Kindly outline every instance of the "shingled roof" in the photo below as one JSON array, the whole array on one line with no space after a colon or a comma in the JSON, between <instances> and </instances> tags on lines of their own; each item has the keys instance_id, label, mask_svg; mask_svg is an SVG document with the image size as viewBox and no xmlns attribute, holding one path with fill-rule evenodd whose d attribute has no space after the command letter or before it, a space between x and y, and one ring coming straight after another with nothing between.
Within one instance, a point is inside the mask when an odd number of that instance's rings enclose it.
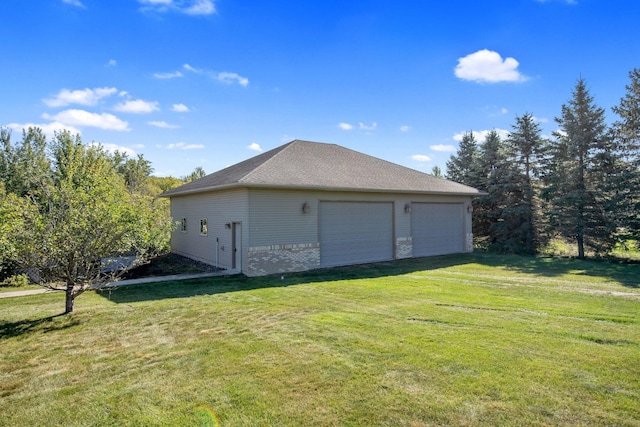
<instances>
[{"instance_id":1,"label":"shingled roof","mask_svg":"<svg viewBox=\"0 0 640 427\"><path fill-rule=\"evenodd\" d=\"M167 191L161 196L170 197L229 188L252 187L346 191L389 192L464 195L477 196L484 193L474 188L427 174L333 144L295 140L286 144L176 188Z\"/></svg>"}]
</instances>

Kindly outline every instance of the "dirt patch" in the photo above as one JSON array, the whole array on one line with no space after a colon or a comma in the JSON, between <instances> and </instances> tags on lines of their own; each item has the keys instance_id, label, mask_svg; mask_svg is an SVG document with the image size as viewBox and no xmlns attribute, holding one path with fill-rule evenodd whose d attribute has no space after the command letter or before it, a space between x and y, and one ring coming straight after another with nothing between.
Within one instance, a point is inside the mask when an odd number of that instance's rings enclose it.
<instances>
[{"instance_id":1,"label":"dirt patch","mask_svg":"<svg viewBox=\"0 0 640 427\"><path fill-rule=\"evenodd\" d=\"M159 256L152 259L147 263L132 269L122 276L120 280L135 279L154 276L162 276L180 274L191 274L211 272L217 271L216 267L202 262L196 261L180 255L171 253Z\"/></svg>"}]
</instances>

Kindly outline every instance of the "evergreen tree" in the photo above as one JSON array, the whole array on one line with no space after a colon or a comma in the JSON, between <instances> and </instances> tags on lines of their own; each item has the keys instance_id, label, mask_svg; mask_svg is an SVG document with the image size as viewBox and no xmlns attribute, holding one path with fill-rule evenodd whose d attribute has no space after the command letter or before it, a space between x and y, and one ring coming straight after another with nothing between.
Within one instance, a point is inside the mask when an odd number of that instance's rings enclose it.
<instances>
[{"instance_id":1,"label":"evergreen tree","mask_svg":"<svg viewBox=\"0 0 640 427\"><path fill-rule=\"evenodd\" d=\"M616 211L617 224L621 230L625 231L628 237L637 241L640 240L640 69L635 69L629 73L631 83L626 86L627 93L618 106L613 107L613 112L619 116L618 120L614 122L612 127L618 155L617 160L619 174L614 182L616 192L615 194L618 205Z\"/></svg>"},{"instance_id":2,"label":"evergreen tree","mask_svg":"<svg viewBox=\"0 0 640 427\"><path fill-rule=\"evenodd\" d=\"M517 253L535 254L541 244L541 224L539 212L540 207L538 199L539 187L537 180L540 170L540 160L543 154L545 143L541 135L541 131L532 114L526 113L521 116L516 116L516 122L507 139L509 161L508 165L509 173L506 179L509 185L509 190L512 196L510 201L511 219L515 223L511 225L512 234L511 238L518 243L512 246Z\"/></svg>"},{"instance_id":3,"label":"evergreen tree","mask_svg":"<svg viewBox=\"0 0 640 427\"><path fill-rule=\"evenodd\" d=\"M554 233L576 242L579 257L585 257L585 246L589 247L599 254L605 253L611 249L614 243L615 223L607 212L612 206L611 194L606 178L614 174L612 166L613 147L605 123L604 110L596 105L586 86L585 81L580 77L567 104L563 105L561 116L555 119L560 129L554 133L555 140L550 143L550 152L545 179L547 186L543 194L549 204L547 213L550 227Z\"/></svg>"},{"instance_id":4,"label":"evergreen tree","mask_svg":"<svg viewBox=\"0 0 640 427\"><path fill-rule=\"evenodd\" d=\"M472 132L466 132L463 136L456 154L451 156L449 160L446 164L447 171L446 178L450 180L474 187L478 186L477 160L479 154L477 142Z\"/></svg>"},{"instance_id":5,"label":"evergreen tree","mask_svg":"<svg viewBox=\"0 0 640 427\"><path fill-rule=\"evenodd\" d=\"M478 188L488 193L474 201L473 225L474 238L476 246L488 248L495 247L496 237L492 233L495 229L497 223L501 221L503 211L507 203L503 186L506 160L504 145L498 133L494 130L487 134L484 142L480 145L476 168Z\"/></svg>"}]
</instances>

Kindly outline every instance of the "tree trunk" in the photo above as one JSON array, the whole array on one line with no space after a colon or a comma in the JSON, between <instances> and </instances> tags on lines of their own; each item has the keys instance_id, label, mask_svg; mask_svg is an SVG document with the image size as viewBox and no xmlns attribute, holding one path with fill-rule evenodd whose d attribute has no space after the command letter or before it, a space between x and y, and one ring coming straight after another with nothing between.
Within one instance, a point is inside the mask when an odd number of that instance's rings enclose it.
<instances>
[{"instance_id":1,"label":"tree trunk","mask_svg":"<svg viewBox=\"0 0 640 427\"><path fill-rule=\"evenodd\" d=\"M582 234L579 234L577 237L578 251L578 258L582 258L581 259L585 257L584 248L584 238Z\"/></svg>"},{"instance_id":2,"label":"tree trunk","mask_svg":"<svg viewBox=\"0 0 640 427\"><path fill-rule=\"evenodd\" d=\"M65 292L65 310L64 314L68 314L72 312L73 312L74 306L75 295L74 292L74 284L72 283L67 283L67 286Z\"/></svg>"}]
</instances>

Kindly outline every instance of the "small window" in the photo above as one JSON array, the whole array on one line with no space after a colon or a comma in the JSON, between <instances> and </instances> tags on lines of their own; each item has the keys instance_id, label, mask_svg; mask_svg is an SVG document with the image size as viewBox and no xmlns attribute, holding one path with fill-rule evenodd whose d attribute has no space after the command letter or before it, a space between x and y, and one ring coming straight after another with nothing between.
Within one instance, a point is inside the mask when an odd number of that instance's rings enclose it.
<instances>
[{"instance_id":1,"label":"small window","mask_svg":"<svg viewBox=\"0 0 640 427\"><path fill-rule=\"evenodd\" d=\"M180 225L181 232L186 233L187 231L187 220L186 218L182 218L181 221L181 227Z\"/></svg>"},{"instance_id":2,"label":"small window","mask_svg":"<svg viewBox=\"0 0 640 427\"><path fill-rule=\"evenodd\" d=\"M205 218L200 220L200 235L205 236L207 236L208 231L207 228L207 219Z\"/></svg>"}]
</instances>

